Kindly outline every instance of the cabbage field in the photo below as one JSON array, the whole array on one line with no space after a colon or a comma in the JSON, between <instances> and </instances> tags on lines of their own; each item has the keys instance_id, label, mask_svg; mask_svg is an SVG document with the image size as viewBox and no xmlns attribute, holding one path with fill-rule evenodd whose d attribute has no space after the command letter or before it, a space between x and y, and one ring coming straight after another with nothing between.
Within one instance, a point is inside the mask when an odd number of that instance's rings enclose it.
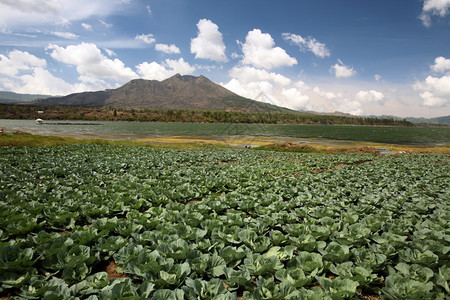
<instances>
[{"instance_id":1,"label":"cabbage field","mask_svg":"<svg viewBox=\"0 0 450 300\"><path fill-rule=\"evenodd\" d=\"M449 156L425 154L384 155L348 153L325 155L244 150L180 150L125 146L77 145L50 147L0 147L0 297L14 299L324 299L448 299L450 272L450 191Z\"/></svg>"}]
</instances>

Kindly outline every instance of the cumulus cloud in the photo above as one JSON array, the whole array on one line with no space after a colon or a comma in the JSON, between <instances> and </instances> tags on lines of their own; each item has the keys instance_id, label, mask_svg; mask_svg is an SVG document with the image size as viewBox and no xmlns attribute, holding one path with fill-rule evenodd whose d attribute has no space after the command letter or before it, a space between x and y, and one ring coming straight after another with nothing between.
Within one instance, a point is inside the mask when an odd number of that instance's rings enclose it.
<instances>
[{"instance_id":1,"label":"cumulus cloud","mask_svg":"<svg viewBox=\"0 0 450 300\"><path fill-rule=\"evenodd\" d=\"M318 41L314 38L310 37L305 38L300 35L298 35L290 33L283 33L282 35L285 40L287 41L291 41L291 42L299 47L301 51L305 52L308 51L312 52L315 55L322 58L330 56L330 52L327 48L326 45Z\"/></svg>"},{"instance_id":2,"label":"cumulus cloud","mask_svg":"<svg viewBox=\"0 0 450 300\"><path fill-rule=\"evenodd\" d=\"M67 39L78 39L79 37L80 36L70 32L57 32L53 31L53 32L50 33L52 34L59 37Z\"/></svg>"},{"instance_id":3,"label":"cumulus cloud","mask_svg":"<svg viewBox=\"0 0 450 300\"><path fill-rule=\"evenodd\" d=\"M262 81L242 82L236 78L232 78L228 83L222 84L224 87L237 94L247 98L263 102L275 104L276 103L276 99L274 95L274 88L273 84L267 81Z\"/></svg>"},{"instance_id":4,"label":"cumulus cloud","mask_svg":"<svg viewBox=\"0 0 450 300\"><path fill-rule=\"evenodd\" d=\"M191 39L191 53L195 54L195 58L206 59L219 62L227 62L228 59L225 53L226 47L223 41L223 37L217 25L211 21L207 19L202 19L197 23L198 33L198 37Z\"/></svg>"},{"instance_id":5,"label":"cumulus cloud","mask_svg":"<svg viewBox=\"0 0 450 300\"><path fill-rule=\"evenodd\" d=\"M332 66L330 70L333 72L334 72L336 78L345 78L350 77L356 74L356 71L351 67L344 65L342 61L338 59L338 63Z\"/></svg>"},{"instance_id":6,"label":"cumulus cloud","mask_svg":"<svg viewBox=\"0 0 450 300\"><path fill-rule=\"evenodd\" d=\"M333 92L324 90L316 86L313 89L314 94L318 96L322 103L321 107L315 107L329 112L337 111L354 115L362 115L364 112L363 108L363 104L366 104L375 99L379 99L381 96L379 92L373 91L359 91L353 100L351 95L345 95L340 92Z\"/></svg>"},{"instance_id":7,"label":"cumulus cloud","mask_svg":"<svg viewBox=\"0 0 450 300\"><path fill-rule=\"evenodd\" d=\"M174 75L178 73L185 75L188 74L192 74L196 69L187 62L185 62L183 58L181 58L177 60L166 59L164 63L150 62L144 62L136 66L137 71L143 78L151 80L163 80Z\"/></svg>"},{"instance_id":8,"label":"cumulus cloud","mask_svg":"<svg viewBox=\"0 0 450 300\"><path fill-rule=\"evenodd\" d=\"M284 98L284 102L286 103L288 107L298 110L306 108L309 102L309 97L296 88L292 87L287 89L282 88L281 94Z\"/></svg>"},{"instance_id":9,"label":"cumulus cloud","mask_svg":"<svg viewBox=\"0 0 450 300\"><path fill-rule=\"evenodd\" d=\"M431 26L431 17L432 15L441 17L445 17L449 12L450 6L450 0L425 0L423 6L422 11L419 17L421 20L424 26L429 27Z\"/></svg>"},{"instance_id":10,"label":"cumulus cloud","mask_svg":"<svg viewBox=\"0 0 450 300\"><path fill-rule=\"evenodd\" d=\"M96 78L110 79L122 82L137 78L138 76L134 71L124 65L124 63L118 59L113 60L106 57L94 43L82 43L77 45L70 45L65 48L57 45L51 44L46 47L46 50L50 51L50 56L57 61L76 66L77 70L80 75ZM87 78L85 77L80 77L80 79Z\"/></svg>"},{"instance_id":11,"label":"cumulus cloud","mask_svg":"<svg viewBox=\"0 0 450 300\"><path fill-rule=\"evenodd\" d=\"M19 72L24 71L29 71L39 67L42 68L46 66L46 60L37 57L25 51L14 50L9 52L7 56L0 54L0 74L11 76L16 76Z\"/></svg>"},{"instance_id":12,"label":"cumulus cloud","mask_svg":"<svg viewBox=\"0 0 450 300\"><path fill-rule=\"evenodd\" d=\"M82 91L93 90L92 88L84 84L72 85L66 82L62 79L54 76L49 71L42 68L35 68L31 74L23 75L19 77L20 83L13 90L19 93L28 93L32 94L36 93L50 95L64 95L70 93L80 92Z\"/></svg>"},{"instance_id":13,"label":"cumulus cloud","mask_svg":"<svg viewBox=\"0 0 450 300\"><path fill-rule=\"evenodd\" d=\"M275 47L275 42L269 33L262 33L260 29L255 29L247 33L245 43L242 44L242 50L244 57L242 60L242 64L252 65L258 68L270 69L285 66L297 65L297 60L287 54L285 50L279 47Z\"/></svg>"},{"instance_id":14,"label":"cumulus cloud","mask_svg":"<svg viewBox=\"0 0 450 300\"><path fill-rule=\"evenodd\" d=\"M155 50L169 54L179 54L180 52L180 50L176 45L172 44L168 45L159 43L155 45Z\"/></svg>"},{"instance_id":15,"label":"cumulus cloud","mask_svg":"<svg viewBox=\"0 0 450 300\"><path fill-rule=\"evenodd\" d=\"M309 97L302 92L308 89L307 85L303 81L293 82L288 78L280 74L268 71L263 69L259 69L249 66L239 66L231 69L229 73L232 79L227 83L222 85L228 89L242 96L255 100L293 109L306 109L309 102Z\"/></svg>"},{"instance_id":16,"label":"cumulus cloud","mask_svg":"<svg viewBox=\"0 0 450 300\"><path fill-rule=\"evenodd\" d=\"M343 95L340 93L334 93L329 91L325 91L321 89L318 87L314 87L313 89L314 93L315 93L320 96L323 97L328 100L331 100L339 98L343 98Z\"/></svg>"},{"instance_id":17,"label":"cumulus cloud","mask_svg":"<svg viewBox=\"0 0 450 300\"><path fill-rule=\"evenodd\" d=\"M431 92L427 91L426 92L420 93L420 97L422 98L424 106L438 108L446 106L449 102L448 99L447 99L440 97L437 96Z\"/></svg>"},{"instance_id":18,"label":"cumulus cloud","mask_svg":"<svg viewBox=\"0 0 450 300\"><path fill-rule=\"evenodd\" d=\"M355 96L355 100L367 103L376 103L383 104L384 98L385 98L383 93L375 90L370 90L368 91L359 91Z\"/></svg>"},{"instance_id":19,"label":"cumulus cloud","mask_svg":"<svg viewBox=\"0 0 450 300\"><path fill-rule=\"evenodd\" d=\"M354 115L362 115L364 112L361 103L355 100L351 100L346 98L337 98L332 104L336 112L337 111L347 113Z\"/></svg>"},{"instance_id":20,"label":"cumulus cloud","mask_svg":"<svg viewBox=\"0 0 450 300\"><path fill-rule=\"evenodd\" d=\"M20 93L40 94L57 95L61 95L78 92L102 89L110 87L107 83L99 79L90 81L90 82L82 80L83 83L71 84L51 74L46 68L47 64L46 60L35 56L25 51L14 50L5 55L0 54L0 89L9 90Z\"/></svg>"},{"instance_id":21,"label":"cumulus cloud","mask_svg":"<svg viewBox=\"0 0 450 300\"><path fill-rule=\"evenodd\" d=\"M441 77L437 77L429 76L422 82L416 82L413 87L416 90L422 92L419 94L423 101L423 105L429 107L436 108L440 108L446 106L450 104L450 75L445 75Z\"/></svg>"},{"instance_id":22,"label":"cumulus cloud","mask_svg":"<svg viewBox=\"0 0 450 300\"><path fill-rule=\"evenodd\" d=\"M83 83L79 84L70 84L60 78L56 77L47 70L45 68L47 64L45 59L39 58L27 52L13 50L6 56L0 54L0 76L0 88L20 93L58 95L98 89L100 86L87 85ZM105 88L104 83L100 87Z\"/></svg>"},{"instance_id":23,"label":"cumulus cloud","mask_svg":"<svg viewBox=\"0 0 450 300\"><path fill-rule=\"evenodd\" d=\"M247 66L241 67L235 67L230 70L230 76L237 79L242 82L245 83L260 81L271 81L279 85L284 86L291 84L291 80L283 75L277 73L271 72L261 69L257 69L253 67Z\"/></svg>"},{"instance_id":24,"label":"cumulus cloud","mask_svg":"<svg viewBox=\"0 0 450 300\"><path fill-rule=\"evenodd\" d=\"M428 75L424 81L418 81L413 85L413 89L419 92L419 95L422 100L422 105L433 108L441 108L450 105L450 59L442 57L438 57L434 59L434 64L430 66L431 70L436 73L442 73L445 74L440 77Z\"/></svg>"},{"instance_id":25,"label":"cumulus cloud","mask_svg":"<svg viewBox=\"0 0 450 300\"><path fill-rule=\"evenodd\" d=\"M435 64L430 67L431 69L432 70L437 73L444 73L450 71L450 59L440 56L440 57L435 58Z\"/></svg>"},{"instance_id":26,"label":"cumulus cloud","mask_svg":"<svg viewBox=\"0 0 450 300\"><path fill-rule=\"evenodd\" d=\"M141 35L136 35L135 39L138 40L140 40L147 44L151 44L155 42L156 41L153 35L154 34L139 34Z\"/></svg>"}]
</instances>

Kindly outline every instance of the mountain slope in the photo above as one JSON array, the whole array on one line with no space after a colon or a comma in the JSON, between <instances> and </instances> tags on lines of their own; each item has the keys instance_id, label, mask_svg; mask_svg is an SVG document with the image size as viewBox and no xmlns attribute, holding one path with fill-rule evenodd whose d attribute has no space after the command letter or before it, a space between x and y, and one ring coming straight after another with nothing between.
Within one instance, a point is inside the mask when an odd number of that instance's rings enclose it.
<instances>
[{"instance_id":1,"label":"mountain slope","mask_svg":"<svg viewBox=\"0 0 450 300\"><path fill-rule=\"evenodd\" d=\"M0 103L12 103L29 102L34 101L37 99L41 98L45 98L52 97L48 95L30 94L19 94L17 93L4 91L0 91Z\"/></svg>"},{"instance_id":2,"label":"mountain slope","mask_svg":"<svg viewBox=\"0 0 450 300\"><path fill-rule=\"evenodd\" d=\"M273 105L252 100L242 97L232 92L202 76L197 77L193 76L183 76L177 74L167 79L162 81L138 79L133 80L118 88L104 91L79 93L66 96L38 100L33 104L40 105L49 105L72 106L128 108L139 109L168 109L191 110L214 110L247 111L249 112L260 111L266 112L271 111L278 111L287 112L291 110Z\"/></svg>"}]
</instances>

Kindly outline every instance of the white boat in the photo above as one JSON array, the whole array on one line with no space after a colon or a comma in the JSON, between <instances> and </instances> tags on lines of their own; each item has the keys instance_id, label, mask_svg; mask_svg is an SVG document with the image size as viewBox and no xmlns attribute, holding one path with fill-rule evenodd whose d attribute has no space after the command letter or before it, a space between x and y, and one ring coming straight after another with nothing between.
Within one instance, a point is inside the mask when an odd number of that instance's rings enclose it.
<instances>
[{"instance_id":1,"label":"white boat","mask_svg":"<svg viewBox=\"0 0 450 300\"><path fill-rule=\"evenodd\" d=\"M35 122L37 123L35 124L42 124L43 122L43 120L39 118L38 119L37 118Z\"/></svg>"}]
</instances>

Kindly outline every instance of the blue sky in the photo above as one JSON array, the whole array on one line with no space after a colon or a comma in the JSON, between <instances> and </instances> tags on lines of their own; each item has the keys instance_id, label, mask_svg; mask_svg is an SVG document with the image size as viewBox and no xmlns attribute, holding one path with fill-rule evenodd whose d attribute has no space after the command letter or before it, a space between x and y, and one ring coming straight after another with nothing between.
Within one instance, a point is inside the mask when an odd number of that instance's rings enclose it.
<instances>
[{"instance_id":1,"label":"blue sky","mask_svg":"<svg viewBox=\"0 0 450 300\"><path fill-rule=\"evenodd\" d=\"M215 1L211 0L0 0L0 90L22 93L61 95L83 91L116 88L135 78L162 80L178 73L185 75L203 75L243 96L299 110L326 112L338 111L360 115L391 115L432 117L450 114L450 0L278 0Z\"/></svg>"}]
</instances>

